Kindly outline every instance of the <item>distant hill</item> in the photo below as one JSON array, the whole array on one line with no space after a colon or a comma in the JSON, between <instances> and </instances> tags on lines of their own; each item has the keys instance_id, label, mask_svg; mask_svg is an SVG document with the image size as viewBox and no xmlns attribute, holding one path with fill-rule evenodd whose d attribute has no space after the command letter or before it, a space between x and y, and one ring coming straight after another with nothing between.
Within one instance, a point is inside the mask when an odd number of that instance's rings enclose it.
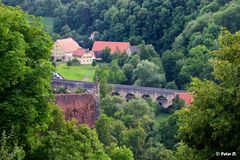
<instances>
[{"instance_id":1,"label":"distant hill","mask_svg":"<svg viewBox=\"0 0 240 160\"><path fill-rule=\"evenodd\" d=\"M96 30L99 34L95 39L109 41L128 41L133 45L138 45L143 43L148 44L152 44L160 56L166 75L167 82L176 83L180 88L184 88L191 81L191 77L196 77L204 79L212 79L212 67L208 61L211 57L210 52L214 50L218 49L218 36L222 28L225 27L232 32L240 31L240 2L233 0L181 0L183 1L175 0L118 0L114 1L104 0L50 0L52 1L44 0L20 1L3 0L2 3L13 6L20 5L26 11L37 16L50 17L54 18L44 18L43 21L47 29L51 34L54 40L61 37L72 37L84 48L92 48L92 40L89 39L90 34Z\"/></svg>"},{"instance_id":2,"label":"distant hill","mask_svg":"<svg viewBox=\"0 0 240 160\"><path fill-rule=\"evenodd\" d=\"M127 1L117 0L115 1L101 0L88 1L84 0L75 1L67 0L55 0L49 1L45 0L19 1L3 0L2 3L14 6L19 5L25 10L34 15L48 17L56 17L53 28L52 29L53 19L48 18L42 22L47 25L48 31L57 33L62 36L71 35L80 42L83 39L90 35L95 30L99 32L99 39L104 40L121 41L125 41L129 40L134 45L144 41L155 46L156 50L162 53L168 49L180 50L187 54L189 49L197 45L202 44L206 45L210 49L215 49L216 45L214 41L219 33L221 27L226 27L231 31L236 31L240 29L240 6L239 2L223 0L201 0L195 1L191 0L177 1L179 0L169 1L153 1L147 0L143 1L135 0ZM203 39L208 39L204 41Z\"/></svg>"}]
</instances>

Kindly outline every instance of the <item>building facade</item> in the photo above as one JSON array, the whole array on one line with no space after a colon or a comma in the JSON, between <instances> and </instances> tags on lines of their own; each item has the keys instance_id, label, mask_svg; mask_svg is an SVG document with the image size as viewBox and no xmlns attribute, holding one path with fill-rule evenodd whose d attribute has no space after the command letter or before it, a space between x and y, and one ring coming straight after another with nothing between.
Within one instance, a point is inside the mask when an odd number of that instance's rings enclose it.
<instances>
[{"instance_id":1,"label":"building facade","mask_svg":"<svg viewBox=\"0 0 240 160\"><path fill-rule=\"evenodd\" d=\"M74 59L73 58L73 53L77 50L81 48L76 41L71 38L66 38L68 39L60 39L55 42L53 46L52 53L52 57L54 61L59 60L66 62L66 61Z\"/></svg>"}]
</instances>

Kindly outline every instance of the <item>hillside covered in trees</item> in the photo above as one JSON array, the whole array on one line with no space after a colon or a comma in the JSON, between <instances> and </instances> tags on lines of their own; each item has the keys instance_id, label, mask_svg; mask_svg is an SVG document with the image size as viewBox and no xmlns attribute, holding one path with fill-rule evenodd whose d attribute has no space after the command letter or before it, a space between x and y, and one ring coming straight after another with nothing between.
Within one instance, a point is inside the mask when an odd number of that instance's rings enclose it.
<instances>
[{"instance_id":1,"label":"hillside covered in trees","mask_svg":"<svg viewBox=\"0 0 240 160\"><path fill-rule=\"evenodd\" d=\"M139 0L50 0L17 1L3 0L4 4L13 6L20 5L26 11L37 16L50 17L55 17L52 37L55 39L61 37L74 37L83 47L91 48L93 42L88 38L92 32L96 31L99 33L96 40L119 41L128 41L133 45L138 45L143 43L148 44L152 44L161 59L164 71L166 82L162 87L166 87L184 89L189 83L192 77L197 77L203 79L212 79L211 73L212 68L208 61L212 56L208 53L219 48L217 38L222 26L225 27L233 33L240 29L240 4L238 1L216 0L199 0L195 1L191 0L147 0L143 1ZM143 85L145 84L137 83Z\"/></svg>"}]
</instances>

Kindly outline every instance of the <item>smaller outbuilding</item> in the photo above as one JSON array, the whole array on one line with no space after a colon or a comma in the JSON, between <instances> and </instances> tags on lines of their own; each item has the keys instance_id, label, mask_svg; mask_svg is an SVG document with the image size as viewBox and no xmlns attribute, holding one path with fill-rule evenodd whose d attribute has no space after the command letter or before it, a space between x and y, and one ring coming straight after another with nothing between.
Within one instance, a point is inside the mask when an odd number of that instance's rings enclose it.
<instances>
[{"instance_id":1,"label":"smaller outbuilding","mask_svg":"<svg viewBox=\"0 0 240 160\"><path fill-rule=\"evenodd\" d=\"M131 55L131 54L140 52L140 48L137 46L131 46L127 49L126 53L129 55Z\"/></svg>"},{"instance_id":2,"label":"smaller outbuilding","mask_svg":"<svg viewBox=\"0 0 240 160\"><path fill-rule=\"evenodd\" d=\"M73 57L77 59L78 61L79 59L80 64L92 64L94 59L95 59L95 55L93 51L89 51L89 49L86 49L80 48L74 52L73 51L73 55L72 53Z\"/></svg>"}]
</instances>

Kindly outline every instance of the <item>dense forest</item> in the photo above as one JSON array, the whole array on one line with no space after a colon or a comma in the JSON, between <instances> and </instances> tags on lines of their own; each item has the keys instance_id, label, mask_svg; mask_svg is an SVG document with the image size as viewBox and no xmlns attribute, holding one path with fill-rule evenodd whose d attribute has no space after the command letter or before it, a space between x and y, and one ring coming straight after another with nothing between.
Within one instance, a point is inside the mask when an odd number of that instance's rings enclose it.
<instances>
[{"instance_id":1,"label":"dense forest","mask_svg":"<svg viewBox=\"0 0 240 160\"><path fill-rule=\"evenodd\" d=\"M173 1L163 0L50 0L34 0L30 1L14 0L1 0L3 4L15 6L19 5L24 9L4 6L0 3L0 125L0 158L4 160L17 159L34 159L105 160L195 160L218 159L221 154L231 152L240 155L240 125L239 121L240 109L240 35L239 31L240 27L240 3L236 1L215 0L211 1L205 0L177 0ZM132 45L139 45L140 52L129 57L118 55L114 57L105 57L111 64L110 68L98 67L95 74L99 77L101 113L95 128L91 129L84 125L77 125L75 120L65 122L62 111L54 105L54 97L51 87L51 73L53 67L50 61L53 38L73 36L78 42L87 48L92 43L88 38L93 31L99 31L97 39L101 40L124 41L130 41ZM186 109L181 99L176 98L168 110L164 110L151 99L136 99L128 101L116 96L111 96L111 87L108 82L181 89L187 86L195 101ZM38 16L49 17L55 17L54 30L50 36L36 18L24 12ZM171 115L164 121L160 122L156 119L163 112ZM109 51L105 50L106 56Z\"/></svg>"},{"instance_id":2,"label":"dense forest","mask_svg":"<svg viewBox=\"0 0 240 160\"><path fill-rule=\"evenodd\" d=\"M172 1L166 0L147 0L143 1L139 0L73 0L47 0L19 1L3 0L3 4L15 6L19 5L26 11L37 16L50 17L55 17L53 33L51 33L53 39L64 37L73 37L83 46L87 48L91 48L93 42L88 38L92 32L96 31L99 33L96 40L120 41L129 41L131 45L148 44L152 44L159 56L161 65L157 68L164 68L158 77L151 77L156 80L162 85L151 85L157 87L174 88L185 89L191 80L191 77L197 77L203 79L212 79L212 68L208 61L212 56L208 53L219 48L217 38L222 27L226 27L232 33L240 30L240 4L238 1L216 0L199 0L195 1L191 0L176 0ZM137 85L150 86L137 81L137 78L123 82L121 78L117 83L133 84ZM144 57L147 51L144 51L144 56L140 60L150 60L149 56ZM123 64L120 68L124 71Z\"/></svg>"}]
</instances>

